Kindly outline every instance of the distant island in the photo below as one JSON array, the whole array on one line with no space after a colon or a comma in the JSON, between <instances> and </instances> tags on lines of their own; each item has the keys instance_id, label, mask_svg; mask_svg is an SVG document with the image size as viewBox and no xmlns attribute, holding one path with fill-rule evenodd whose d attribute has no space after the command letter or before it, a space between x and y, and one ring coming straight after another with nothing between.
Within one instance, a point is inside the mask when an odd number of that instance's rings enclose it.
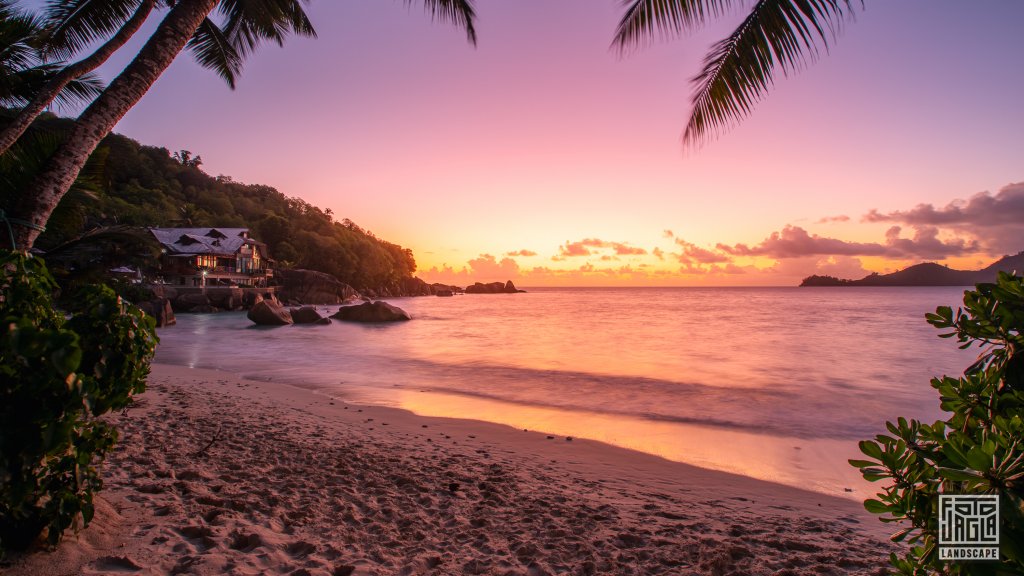
<instances>
[{"instance_id":1,"label":"distant island","mask_svg":"<svg viewBox=\"0 0 1024 576\"><path fill-rule=\"evenodd\" d=\"M888 274L873 273L859 280L842 279L830 276L811 275L801 282L800 287L827 287L872 286L892 287L897 286L972 286L979 283L995 281L998 271L1013 272L1024 272L1024 250L1016 255L1003 257L992 264L980 270L957 270L935 263L922 263Z\"/></svg>"}]
</instances>

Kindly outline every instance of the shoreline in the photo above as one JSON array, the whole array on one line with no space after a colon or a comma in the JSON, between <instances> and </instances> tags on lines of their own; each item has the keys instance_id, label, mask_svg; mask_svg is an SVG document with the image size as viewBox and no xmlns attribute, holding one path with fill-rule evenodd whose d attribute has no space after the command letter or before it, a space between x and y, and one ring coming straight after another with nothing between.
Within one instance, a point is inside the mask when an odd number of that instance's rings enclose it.
<instances>
[{"instance_id":1,"label":"shoreline","mask_svg":"<svg viewBox=\"0 0 1024 576\"><path fill-rule=\"evenodd\" d=\"M243 374L229 368L194 367L200 369L223 371L235 377L277 386L289 386L342 402L405 411L417 416L455 420L471 420L475 422L589 440L608 446L642 453L698 468L722 472L842 498L859 504L876 493L875 486L864 481L857 470L847 465L847 458L861 458L855 439L811 438L698 422L687 422L641 418L636 416L554 406L534 405L491 397L472 396L405 383L379 388L345 382L340 386L293 377ZM161 361L159 352L155 364L185 367L175 361ZM723 457L718 445L729 445L731 457ZM464 414L475 414L476 418L466 418Z\"/></svg>"},{"instance_id":2,"label":"shoreline","mask_svg":"<svg viewBox=\"0 0 1024 576\"><path fill-rule=\"evenodd\" d=\"M122 431L122 441L104 466L105 488L94 525L76 537L70 533L57 550L14 559L10 574L139 573L218 573L415 574L695 573L724 574L876 573L888 557L887 528L854 501L686 464L590 440L568 439L482 421L420 416L398 408L349 404L308 388L243 379L225 372L154 363L148 390L125 415L112 418Z\"/></svg>"}]
</instances>

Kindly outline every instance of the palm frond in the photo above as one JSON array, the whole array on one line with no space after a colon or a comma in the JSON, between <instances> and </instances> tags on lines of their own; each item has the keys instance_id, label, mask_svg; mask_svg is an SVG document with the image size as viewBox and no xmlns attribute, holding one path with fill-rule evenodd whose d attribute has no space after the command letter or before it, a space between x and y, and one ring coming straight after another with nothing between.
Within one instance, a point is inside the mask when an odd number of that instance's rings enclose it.
<instances>
[{"instance_id":1,"label":"palm frond","mask_svg":"<svg viewBox=\"0 0 1024 576\"><path fill-rule=\"evenodd\" d=\"M104 89L105 85L101 78L94 74L90 73L82 76L69 82L61 92L56 96L55 101L59 107L70 107L82 103L92 102Z\"/></svg>"},{"instance_id":2,"label":"palm frond","mask_svg":"<svg viewBox=\"0 0 1024 576\"><path fill-rule=\"evenodd\" d=\"M60 73L63 67L63 63L49 63L17 71L9 75L0 94L0 104L12 106L22 106L35 97L38 92L46 87L56 75ZM60 106L71 106L90 102L103 91L104 86L101 80L94 75L88 74L70 82L55 96L55 102Z\"/></svg>"},{"instance_id":3,"label":"palm frond","mask_svg":"<svg viewBox=\"0 0 1024 576\"><path fill-rule=\"evenodd\" d=\"M93 43L109 36L118 30L134 13L139 7L141 0L47 0L45 8L46 42L46 52L56 59L67 59Z\"/></svg>"},{"instance_id":4,"label":"palm frond","mask_svg":"<svg viewBox=\"0 0 1024 576\"><path fill-rule=\"evenodd\" d=\"M703 69L693 81L698 85L693 97L693 110L683 136L683 144L690 145L701 142L738 120L748 115L773 82L775 68L781 68L784 74L788 74L815 60L819 52L819 45L826 49L837 33L846 15L852 14L854 0L759 0L737 29L728 37L715 44L705 59Z\"/></svg>"},{"instance_id":5,"label":"palm frond","mask_svg":"<svg viewBox=\"0 0 1024 576\"><path fill-rule=\"evenodd\" d=\"M743 0L623 0L622 4L626 9L616 29L612 45L621 52L632 46L643 44L658 35L665 37L675 37L686 31L691 31L705 24L709 19L720 17L738 5L744 4Z\"/></svg>"},{"instance_id":6,"label":"palm frond","mask_svg":"<svg viewBox=\"0 0 1024 576\"><path fill-rule=\"evenodd\" d=\"M11 1L0 1L0 83L3 83L6 76L20 70L34 66L40 61L39 56L40 38L43 28L43 24L41 19L26 12L16 9Z\"/></svg>"},{"instance_id":7,"label":"palm frond","mask_svg":"<svg viewBox=\"0 0 1024 576\"><path fill-rule=\"evenodd\" d=\"M219 12L224 15L226 21L222 29L225 35L239 55L243 58L257 49L263 42L270 41L282 45L285 38L290 34L316 38L316 32L302 6L309 0L222 0L219 5Z\"/></svg>"},{"instance_id":8,"label":"palm frond","mask_svg":"<svg viewBox=\"0 0 1024 576\"><path fill-rule=\"evenodd\" d=\"M432 18L450 22L465 30L470 43L476 46L477 38L475 27L476 14L473 0L423 0L425 9L429 12ZM406 4L411 4L413 0L406 0Z\"/></svg>"},{"instance_id":9,"label":"palm frond","mask_svg":"<svg viewBox=\"0 0 1024 576\"><path fill-rule=\"evenodd\" d=\"M215 72L225 80L231 89L235 88L236 76L240 73L243 63L243 58L231 43L225 32L209 19L204 19L187 45L188 49L192 51L198 63L202 66Z\"/></svg>"}]
</instances>

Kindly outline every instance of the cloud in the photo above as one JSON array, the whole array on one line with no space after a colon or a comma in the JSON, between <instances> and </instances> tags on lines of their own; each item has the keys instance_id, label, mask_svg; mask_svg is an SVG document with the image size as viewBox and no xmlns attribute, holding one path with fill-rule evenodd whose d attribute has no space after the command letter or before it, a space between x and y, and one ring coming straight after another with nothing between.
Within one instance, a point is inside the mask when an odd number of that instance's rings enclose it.
<instances>
[{"instance_id":1,"label":"cloud","mask_svg":"<svg viewBox=\"0 0 1024 576\"><path fill-rule=\"evenodd\" d=\"M521 250L505 253L505 256L512 257L530 257L537 256L537 253L531 250L521 249Z\"/></svg>"},{"instance_id":2,"label":"cloud","mask_svg":"<svg viewBox=\"0 0 1024 576\"><path fill-rule=\"evenodd\" d=\"M585 256L588 256L592 254L588 246L592 246L593 239L586 239L581 241L569 243L567 240L566 244L559 247L559 257L561 258Z\"/></svg>"},{"instance_id":3,"label":"cloud","mask_svg":"<svg viewBox=\"0 0 1024 576\"><path fill-rule=\"evenodd\" d=\"M940 209L931 204L919 204L911 210L883 213L873 209L861 219L866 222L889 222L927 229L935 227L965 234L977 239L988 249L995 252L1016 252L1024 248L1024 182L1006 185L995 196L988 192L977 193L966 200L955 200Z\"/></svg>"},{"instance_id":4,"label":"cloud","mask_svg":"<svg viewBox=\"0 0 1024 576\"><path fill-rule=\"evenodd\" d=\"M510 258L504 258L499 261L493 256L489 254L481 254L478 258L469 260L468 263L474 277L496 278L497 279L518 276L519 272L519 267L517 263Z\"/></svg>"},{"instance_id":5,"label":"cloud","mask_svg":"<svg viewBox=\"0 0 1024 576\"><path fill-rule=\"evenodd\" d=\"M682 248L682 252L676 255L681 263L689 263L710 264L730 262L731 258L729 256L722 254L703 248L677 237L675 243Z\"/></svg>"},{"instance_id":6,"label":"cloud","mask_svg":"<svg viewBox=\"0 0 1024 576\"><path fill-rule=\"evenodd\" d=\"M810 234L801 227L788 225L778 232L774 232L758 245L737 244L732 246L719 243L716 248L733 256L761 256L779 259L813 256L874 256L892 258L912 258L943 259L950 256L958 256L978 251L978 246L976 242L955 238L945 242L938 238L938 230L933 227L917 228L914 238L901 238L899 226L887 230L885 244L875 243L853 242Z\"/></svg>"},{"instance_id":7,"label":"cloud","mask_svg":"<svg viewBox=\"0 0 1024 576\"><path fill-rule=\"evenodd\" d=\"M574 242L567 242L563 245L559 247L559 254L552 259L558 261L567 258L589 256L594 254L595 250L611 249L617 255L621 256L634 255L643 255L648 254L646 250L642 248L633 247L621 242L611 242L593 238L589 238Z\"/></svg>"},{"instance_id":8,"label":"cloud","mask_svg":"<svg viewBox=\"0 0 1024 576\"><path fill-rule=\"evenodd\" d=\"M823 275L849 279L857 279L867 276L870 272L864 268L859 258L848 256L833 256L827 257L812 256L807 257L778 260L775 265L764 270L765 273L778 275L795 279L801 279L811 275Z\"/></svg>"},{"instance_id":9,"label":"cloud","mask_svg":"<svg viewBox=\"0 0 1024 576\"><path fill-rule=\"evenodd\" d=\"M664 252L661 248L657 247L656 247L651 251L652 255L653 255L660 260L664 260Z\"/></svg>"},{"instance_id":10,"label":"cloud","mask_svg":"<svg viewBox=\"0 0 1024 576\"><path fill-rule=\"evenodd\" d=\"M521 277L521 272L517 263L510 258L503 258L499 261L492 254L481 254L476 258L469 260L466 265L457 270L448 265L436 266L423 272L422 276L429 282L463 285L478 281L484 282L495 281L502 281Z\"/></svg>"},{"instance_id":11,"label":"cloud","mask_svg":"<svg viewBox=\"0 0 1024 576\"><path fill-rule=\"evenodd\" d=\"M817 223L822 224L826 223L845 222L849 221L850 217L846 215L838 215L836 216L824 217L818 220Z\"/></svg>"},{"instance_id":12,"label":"cloud","mask_svg":"<svg viewBox=\"0 0 1024 576\"><path fill-rule=\"evenodd\" d=\"M647 254L647 250L641 248L628 246L628 245L620 243L612 243L612 247L617 255L643 255Z\"/></svg>"},{"instance_id":13,"label":"cloud","mask_svg":"<svg viewBox=\"0 0 1024 576\"><path fill-rule=\"evenodd\" d=\"M987 192L982 192L974 195L968 201L956 200L937 210L932 204L919 204L909 211L897 211L885 214L872 209L863 219L869 222L894 221L912 225L936 225L941 226L964 225L985 226L1007 224L1019 225L1024 219L1024 182L1005 186L994 196Z\"/></svg>"},{"instance_id":14,"label":"cloud","mask_svg":"<svg viewBox=\"0 0 1024 576\"><path fill-rule=\"evenodd\" d=\"M663 237L670 239L675 237L674 232L671 230L667 229L663 231Z\"/></svg>"}]
</instances>

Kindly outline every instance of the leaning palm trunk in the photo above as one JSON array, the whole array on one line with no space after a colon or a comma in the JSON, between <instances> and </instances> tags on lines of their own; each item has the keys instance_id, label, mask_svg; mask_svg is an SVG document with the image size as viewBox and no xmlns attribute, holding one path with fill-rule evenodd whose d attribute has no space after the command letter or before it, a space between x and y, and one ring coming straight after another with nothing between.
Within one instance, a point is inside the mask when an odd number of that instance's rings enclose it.
<instances>
[{"instance_id":1,"label":"leaning palm trunk","mask_svg":"<svg viewBox=\"0 0 1024 576\"><path fill-rule=\"evenodd\" d=\"M70 82L98 68L136 33L153 9L156 0L144 0L134 14L118 31L115 35L89 56L66 67L36 95L0 133L0 154L5 153L21 136L33 122Z\"/></svg>"},{"instance_id":2,"label":"leaning palm trunk","mask_svg":"<svg viewBox=\"0 0 1024 576\"><path fill-rule=\"evenodd\" d=\"M69 189L90 155L117 123L143 96L186 45L199 26L215 7L218 0L182 0L177 3L136 57L93 103L79 116L64 142L51 158L44 169L19 196L15 215L29 222L34 226L19 226L15 235L17 246L24 250L30 249L52 212Z\"/></svg>"}]
</instances>

